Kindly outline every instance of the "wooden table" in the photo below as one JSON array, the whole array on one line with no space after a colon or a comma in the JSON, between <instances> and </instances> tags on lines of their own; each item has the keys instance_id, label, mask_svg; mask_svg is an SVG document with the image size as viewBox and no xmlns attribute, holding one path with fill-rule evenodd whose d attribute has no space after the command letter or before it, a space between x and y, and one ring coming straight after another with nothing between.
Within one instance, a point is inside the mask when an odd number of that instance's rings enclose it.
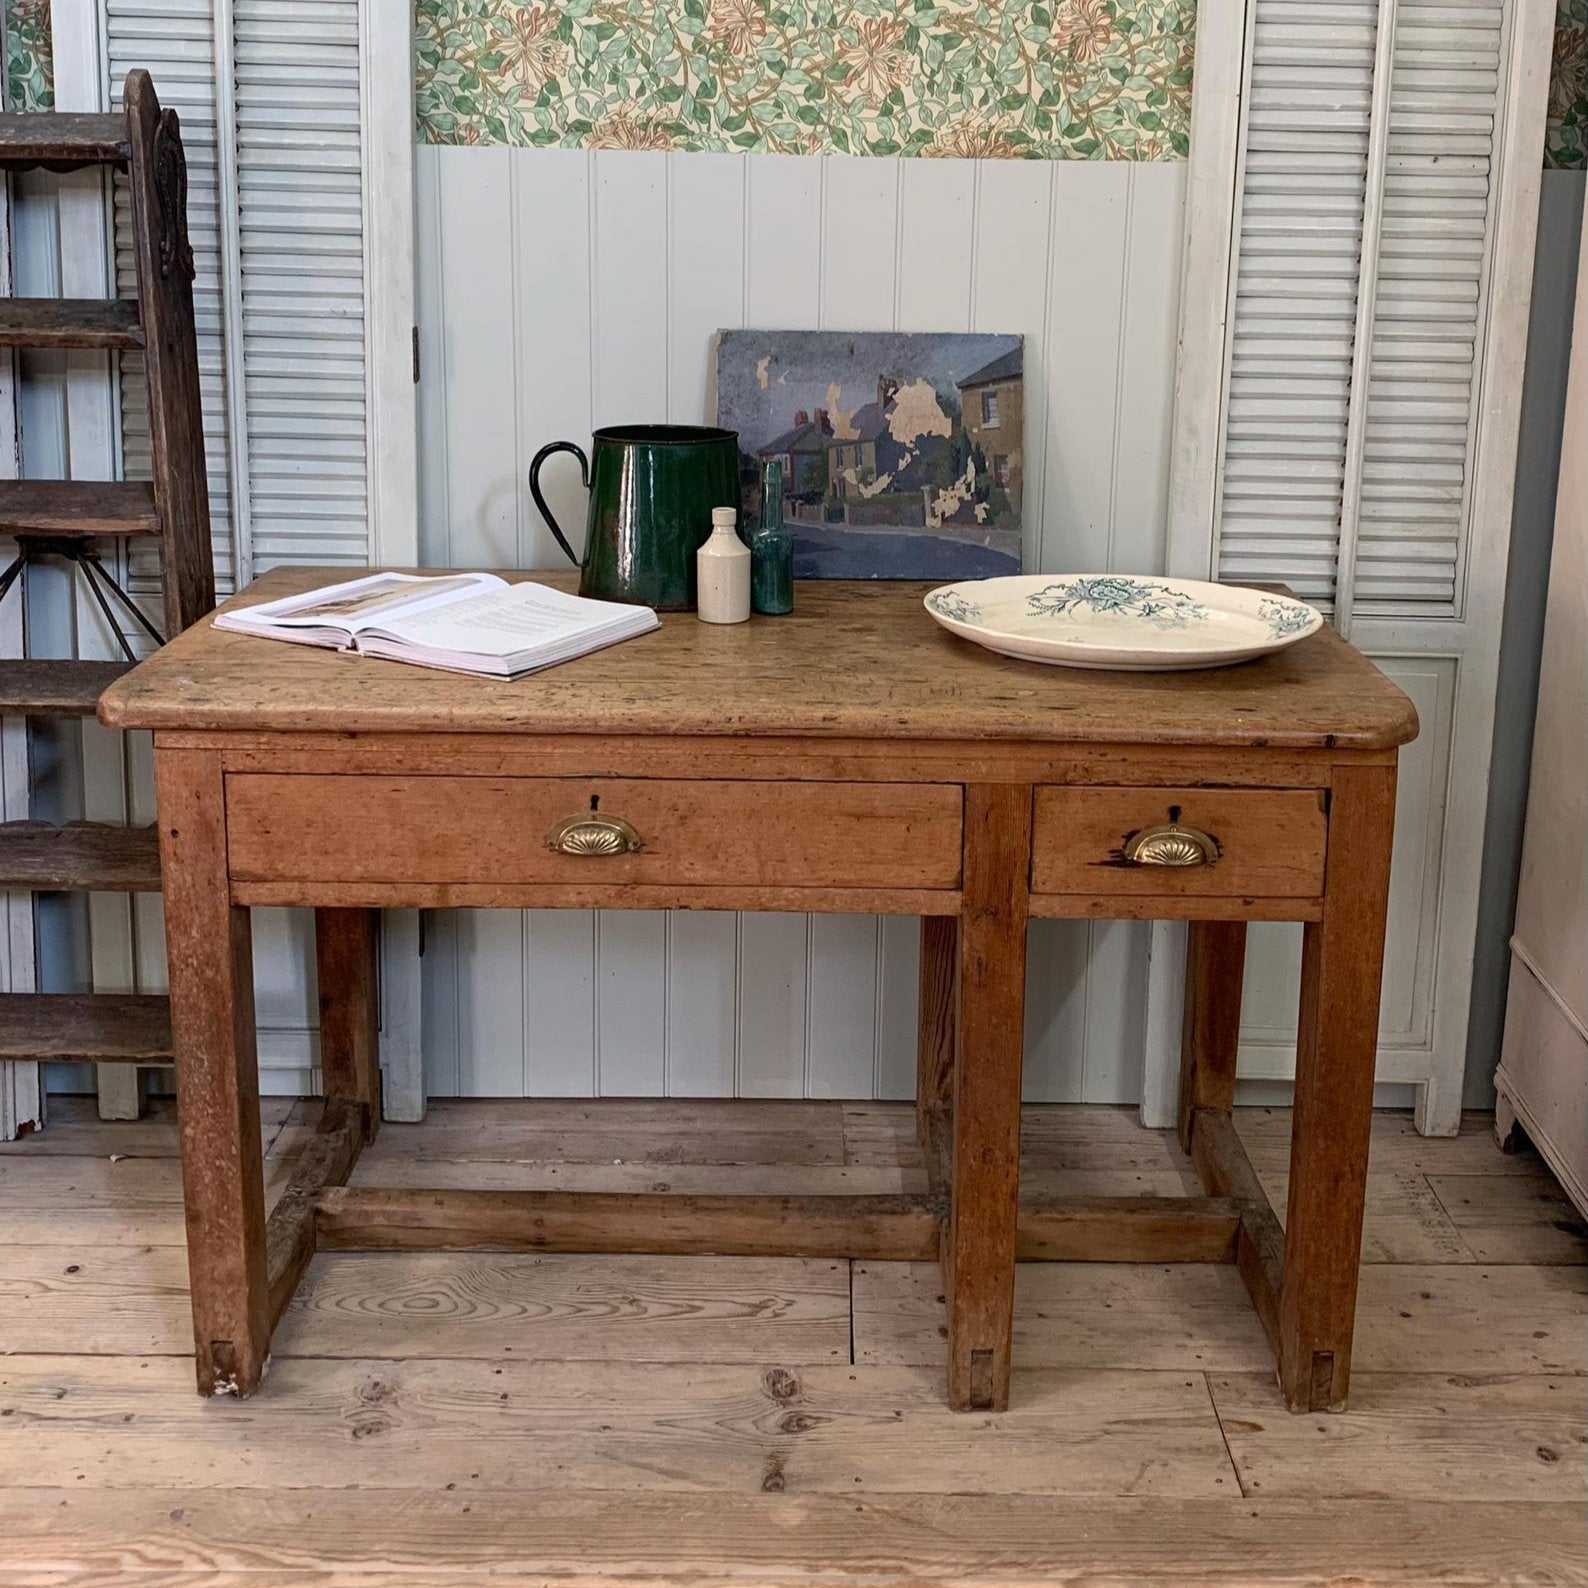
<instances>
[{"instance_id":1,"label":"wooden table","mask_svg":"<svg viewBox=\"0 0 1588 1588\"><path fill-rule=\"evenodd\" d=\"M1226 671L1152 675L1073 672L1008 661L945 634L921 611L921 585L802 584L793 616L722 629L673 615L657 633L516 683L492 682L252 639L197 625L109 688L99 708L105 723L153 730L199 1390L247 1395L259 1385L273 1328L315 1249L463 1248L844 1256L876 1260L941 1258L947 1304L950 1403L959 1408L1006 1407L1016 1260L1235 1261L1274 1347L1283 1397L1293 1409L1340 1408L1347 1394L1362 1220L1398 747L1417 732L1411 702L1330 629L1277 656ZM923 918L918 1115L931 1181L925 1196L722 1196L354 1188L343 1183L379 1121L374 911L384 906L768 909L904 913ZM1027 917L1184 918L1190 925L1179 1132L1207 1195L1021 1202L1017 1179ZM325 1119L287 1191L265 1219L248 911L256 905L316 908ZM1306 922L1288 1212L1283 1231L1230 1124L1247 920ZM340 570L274 570L237 599L261 601L332 580Z\"/></svg>"}]
</instances>

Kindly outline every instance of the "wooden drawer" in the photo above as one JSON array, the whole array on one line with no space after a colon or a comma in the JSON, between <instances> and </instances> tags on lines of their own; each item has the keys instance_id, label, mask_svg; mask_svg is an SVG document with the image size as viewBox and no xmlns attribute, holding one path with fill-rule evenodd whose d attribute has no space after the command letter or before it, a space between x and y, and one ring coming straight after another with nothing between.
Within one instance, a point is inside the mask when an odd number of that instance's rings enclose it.
<instances>
[{"instance_id":1,"label":"wooden drawer","mask_svg":"<svg viewBox=\"0 0 1588 1588\"><path fill-rule=\"evenodd\" d=\"M1327 825L1321 790L1222 790L1070 786L1038 788L1035 795L1031 891L1038 894L1150 894L1225 897L1311 898L1322 894ZM1132 838L1151 829L1176 823L1212 838L1217 857L1195 865L1150 864L1127 857Z\"/></svg>"},{"instance_id":2,"label":"wooden drawer","mask_svg":"<svg viewBox=\"0 0 1588 1588\"><path fill-rule=\"evenodd\" d=\"M411 776L337 776L232 773L227 777L227 836L230 873L234 879L451 883L618 883L675 885L951 889L959 887L963 798L959 785ZM597 847L610 818L630 825L641 847L618 853L566 853L548 847L550 830L569 817L584 824L568 841Z\"/></svg>"}]
</instances>

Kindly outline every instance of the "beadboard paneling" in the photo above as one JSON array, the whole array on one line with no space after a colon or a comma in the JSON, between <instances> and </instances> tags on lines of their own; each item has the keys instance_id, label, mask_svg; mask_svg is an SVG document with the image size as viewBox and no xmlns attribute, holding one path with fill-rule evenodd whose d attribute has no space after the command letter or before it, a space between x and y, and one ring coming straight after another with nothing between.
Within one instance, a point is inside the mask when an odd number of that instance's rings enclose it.
<instances>
[{"instance_id":1,"label":"beadboard paneling","mask_svg":"<svg viewBox=\"0 0 1588 1588\"><path fill-rule=\"evenodd\" d=\"M710 337L720 327L1021 331L1026 339L1027 566L1045 569L1158 568L1163 555L1184 165L1172 163L890 160L421 146L417 151L421 357L421 549L428 564L554 566L560 555L527 496L526 465L546 440L584 440L598 423L706 418ZM911 1096L913 1089L918 927L913 920L793 915L500 911L431 916L424 964L426 1079L433 1095L582 1095ZM1032 927L1026 1089L1034 1100L1132 1101L1139 1094L1146 959L1144 924L1039 922ZM577 545L585 509L575 462L562 456L546 466L547 495Z\"/></svg>"}]
</instances>

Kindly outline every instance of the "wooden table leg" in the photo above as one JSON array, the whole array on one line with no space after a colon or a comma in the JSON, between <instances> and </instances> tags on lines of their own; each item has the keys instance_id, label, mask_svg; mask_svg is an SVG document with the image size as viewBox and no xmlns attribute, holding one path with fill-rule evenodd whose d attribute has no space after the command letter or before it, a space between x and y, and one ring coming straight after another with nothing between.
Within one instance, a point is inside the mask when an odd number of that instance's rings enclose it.
<instances>
[{"instance_id":1,"label":"wooden table leg","mask_svg":"<svg viewBox=\"0 0 1588 1588\"><path fill-rule=\"evenodd\" d=\"M231 904L227 873L223 780L219 756L207 751L160 749L155 764L181 1155L199 1393L247 1395L259 1386L269 1343L263 1178L249 913Z\"/></svg>"},{"instance_id":2,"label":"wooden table leg","mask_svg":"<svg viewBox=\"0 0 1588 1588\"><path fill-rule=\"evenodd\" d=\"M955 1005L959 923L957 917L923 917L921 923L916 1110L918 1143L925 1161L930 1187L935 1192L946 1189L948 1148L954 1079Z\"/></svg>"},{"instance_id":3,"label":"wooden table leg","mask_svg":"<svg viewBox=\"0 0 1588 1588\"><path fill-rule=\"evenodd\" d=\"M380 1119L379 1016L376 967L377 911L363 908L317 908L315 914L322 1091L327 1104L344 1101L361 1120L364 1143L374 1141Z\"/></svg>"},{"instance_id":4,"label":"wooden table leg","mask_svg":"<svg viewBox=\"0 0 1588 1588\"><path fill-rule=\"evenodd\" d=\"M959 926L958 987L954 1081L951 1209L944 1251L949 1343L949 1400L956 1410L1007 1408L1011 1361L1020 1139L1020 1107L1032 793L1028 785L973 785L966 788L963 902Z\"/></svg>"},{"instance_id":5,"label":"wooden table leg","mask_svg":"<svg viewBox=\"0 0 1588 1588\"><path fill-rule=\"evenodd\" d=\"M1181 1148L1190 1153L1193 1113L1198 1109L1210 1109L1228 1116L1233 1109L1247 933L1247 923L1239 921L1191 922L1188 926L1178 1123Z\"/></svg>"},{"instance_id":6,"label":"wooden table leg","mask_svg":"<svg viewBox=\"0 0 1588 1588\"><path fill-rule=\"evenodd\" d=\"M1323 919L1305 928L1284 1270L1279 1307L1279 1381L1291 1410L1342 1409L1348 1389L1368 1157L1395 798L1395 768L1391 765L1337 768L1332 783Z\"/></svg>"}]
</instances>

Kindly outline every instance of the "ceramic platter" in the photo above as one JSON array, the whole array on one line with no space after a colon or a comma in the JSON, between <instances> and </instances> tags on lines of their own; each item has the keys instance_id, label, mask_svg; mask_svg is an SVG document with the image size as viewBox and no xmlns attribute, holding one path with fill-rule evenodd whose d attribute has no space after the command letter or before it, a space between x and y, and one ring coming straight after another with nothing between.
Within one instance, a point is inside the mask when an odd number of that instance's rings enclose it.
<instances>
[{"instance_id":1,"label":"ceramic platter","mask_svg":"<svg viewBox=\"0 0 1588 1588\"><path fill-rule=\"evenodd\" d=\"M1315 632L1324 622L1319 612L1300 601L1257 590L1166 577L1107 574L1052 574L1011 576L965 581L936 588L924 598L928 612L944 628L1001 654L1059 666L1132 671L1186 670L1226 666L1277 651Z\"/></svg>"}]
</instances>

